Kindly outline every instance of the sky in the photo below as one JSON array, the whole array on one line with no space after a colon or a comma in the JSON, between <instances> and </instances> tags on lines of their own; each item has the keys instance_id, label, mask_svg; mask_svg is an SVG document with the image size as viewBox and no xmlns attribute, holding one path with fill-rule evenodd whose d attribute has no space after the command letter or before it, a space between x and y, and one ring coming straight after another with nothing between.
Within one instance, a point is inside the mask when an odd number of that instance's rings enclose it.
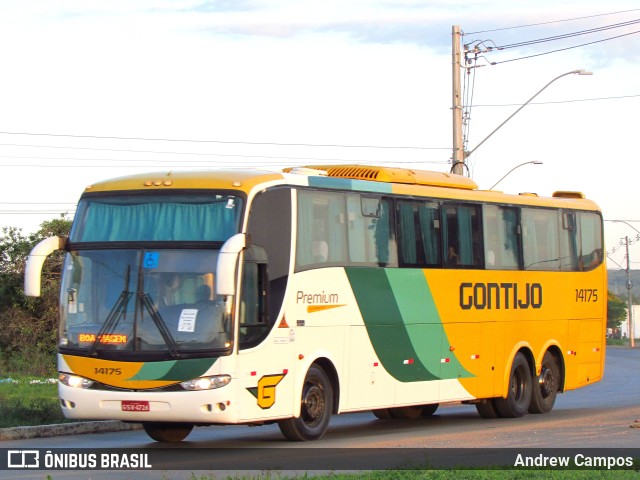
<instances>
[{"instance_id":1,"label":"sky","mask_svg":"<svg viewBox=\"0 0 640 480\"><path fill-rule=\"evenodd\" d=\"M452 26L459 25L471 53L462 72L466 118L465 145L470 152L519 107L534 98L469 156L468 173L482 188L489 188L516 166L497 187L507 193L534 192L547 197L557 190L578 190L598 203L603 210L609 269L627 267L621 238L630 237L630 267L640 269L640 202L636 201L640 164L635 144L640 93L640 10L636 0L595 1L431 0L213 0L179 1L6 0L0 3L0 227L17 227L30 234L43 222L67 212L70 219L85 187L96 181L147 171L208 169L230 167L278 170L285 166L327 163L360 163L449 172L452 152ZM592 75L563 75L578 69L588 70Z\"/></svg>"}]
</instances>

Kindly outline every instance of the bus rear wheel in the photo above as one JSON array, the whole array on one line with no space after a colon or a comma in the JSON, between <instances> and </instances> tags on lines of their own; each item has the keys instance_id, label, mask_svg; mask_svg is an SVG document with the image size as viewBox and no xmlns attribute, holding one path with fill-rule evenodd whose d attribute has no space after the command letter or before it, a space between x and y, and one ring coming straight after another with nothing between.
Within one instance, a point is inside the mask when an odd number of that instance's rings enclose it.
<instances>
[{"instance_id":1,"label":"bus rear wheel","mask_svg":"<svg viewBox=\"0 0 640 480\"><path fill-rule=\"evenodd\" d=\"M491 398L475 404L477 411L482 418L492 419L500 417L495 407L494 403L494 399Z\"/></svg>"},{"instance_id":2,"label":"bus rear wheel","mask_svg":"<svg viewBox=\"0 0 640 480\"><path fill-rule=\"evenodd\" d=\"M148 436L154 440L160 442L178 442L184 440L189 435L193 428L193 424L179 423L145 422L144 422L143 427Z\"/></svg>"},{"instance_id":3,"label":"bus rear wheel","mask_svg":"<svg viewBox=\"0 0 640 480\"><path fill-rule=\"evenodd\" d=\"M531 402L528 411L531 413L547 413L553 409L556 398L560 381L560 369L555 357L551 353L547 351L544 356L542 362L540 375L533 380L533 388Z\"/></svg>"},{"instance_id":4,"label":"bus rear wheel","mask_svg":"<svg viewBox=\"0 0 640 480\"><path fill-rule=\"evenodd\" d=\"M331 383L325 371L320 366L313 364L306 375L302 391L300 417L278 421L278 425L283 435L288 439L294 441L307 441L319 439L326 432L333 409L333 391Z\"/></svg>"},{"instance_id":5,"label":"bus rear wheel","mask_svg":"<svg viewBox=\"0 0 640 480\"><path fill-rule=\"evenodd\" d=\"M376 418L383 420L387 420L393 418L391 414L390 409L375 409L377 410L372 410L372 412Z\"/></svg>"},{"instance_id":6,"label":"bus rear wheel","mask_svg":"<svg viewBox=\"0 0 640 480\"><path fill-rule=\"evenodd\" d=\"M439 406L439 403L435 403L433 404L424 405L420 408L422 409L421 415L424 417L428 417L433 415L437 410Z\"/></svg>"},{"instance_id":7,"label":"bus rear wheel","mask_svg":"<svg viewBox=\"0 0 640 480\"><path fill-rule=\"evenodd\" d=\"M526 358L522 353L518 352L514 358L511 368L509 382L508 394L506 398L498 398L494 399L493 403L500 417L507 418L514 418L523 416L527 411L531 402L532 388L532 379L530 366Z\"/></svg>"}]
</instances>

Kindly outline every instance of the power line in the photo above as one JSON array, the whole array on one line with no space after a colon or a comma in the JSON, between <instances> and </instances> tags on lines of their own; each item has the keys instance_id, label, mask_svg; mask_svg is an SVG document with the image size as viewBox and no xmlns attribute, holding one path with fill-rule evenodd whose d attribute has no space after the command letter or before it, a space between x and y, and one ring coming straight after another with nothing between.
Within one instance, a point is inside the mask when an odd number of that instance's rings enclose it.
<instances>
[{"instance_id":1,"label":"power line","mask_svg":"<svg viewBox=\"0 0 640 480\"><path fill-rule=\"evenodd\" d=\"M463 33L463 35L474 35L484 33L490 33L494 32L514 29L518 29L551 24L568 22L587 19L613 15L632 12L640 11L640 9L630 9L621 11L578 17L571 18L538 23L507 27L493 29L473 32L467 33Z\"/></svg>"},{"instance_id":2,"label":"power line","mask_svg":"<svg viewBox=\"0 0 640 480\"><path fill-rule=\"evenodd\" d=\"M607 41L624 37L635 34L640 33L640 29L636 31L632 32L611 37L604 39L599 40L563 48L553 50L541 53L529 55L512 59L502 61L490 62L491 65L495 65L505 63L526 59L537 57L549 54L573 49L589 45L600 43Z\"/></svg>"},{"instance_id":3,"label":"power line","mask_svg":"<svg viewBox=\"0 0 640 480\"><path fill-rule=\"evenodd\" d=\"M154 138L87 135L20 132L0 131L0 134L7 135L38 136L60 138L93 139L108 140L143 141L181 143L207 143L237 145L252 145L298 147L317 147L342 148L392 149L427 150L449 150L451 147L430 147L412 146L368 145L328 144L298 143L270 142L240 141L213 140L191 139ZM163 152L150 152L153 153L165 153Z\"/></svg>"},{"instance_id":4,"label":"power line","mask_svg":"<svg viewBox=\"0 0 640 480\"><path fill-rule=\"evenodd\" d=\"M503 50L542 43L570 38L604 31L633 25L640 23L640 19L636 19L631 21L623 22L585 30L552 36L531 40L497 46L495 49L499 50Z\"/></svg>"},{"instance_id":5,"label":"power line","mask_svg":"<svg viewBox=\"0 0 640 480\"><path fill-rule=\"evenodd\" d=\"M605 97L582 99L563 100L555 101L535 102L531 102L527 105L540 105L553 104L572 103L593 101L612 100L632 98L640 97L640 94L636 94L632 95L616 96L609 97ZM516 103L514 104L491 104L473 105L473 107L505 107L520 106L522 103ZM463 105L464 108L467 105Z\"/></svg>"}]
</instances>

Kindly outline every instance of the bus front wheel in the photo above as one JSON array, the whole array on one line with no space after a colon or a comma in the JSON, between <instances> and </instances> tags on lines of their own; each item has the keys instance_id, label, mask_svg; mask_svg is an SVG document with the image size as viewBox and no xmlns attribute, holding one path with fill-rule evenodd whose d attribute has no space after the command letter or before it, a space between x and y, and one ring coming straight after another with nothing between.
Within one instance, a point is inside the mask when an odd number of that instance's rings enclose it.
<instances>
[{"instance_id":1,"label":"bus front wheel","mask_svg":"<svg viewBox=\"0 0 640 480\"><path fill-rule=\"evenodd\" d=\"M326 432L333 409L333 391L331 383L325 371L320 366L313 364L306 375L302 391L300 416L279 421L278 425L283 435L288 439L294 441L306 441L319 439Z\"/></svg>"},{"instance_id":2,"label":"bus front wheel","mask_svg":"<svg viewBox=\"0 0 640 480\"><path fill-rule=\"evenodd\" d=\"M193 424L178 423L144 422L143 427L148 436L154 440L160 442L178 442L184 440L189 435L193 428Z\"/></svg>"},{"instance_id":3,"label":"bus front wheel","mask_svg":"<svg viewBox=\"0 0 640 480\"><path fill-rule=\"evenodd\" d=\"M533 388L531 402L528 410L531 413L547 413L552 410L556 399L560 378L560 369L555 357L548 350L544 356L542 362L540 375L533 380Z\"/></svg>"},{"instance_id":4,"label":"bus front wheel","mask_svg":"<svg viewBox=\"0 0 640 480\"><path fill-rule=\"evenodd\" d=\"M500 417L507 418L514 418L523 416L527 411L531 402L532 388L532 378L530 366L526 358L522 353L518 352L514 358L510 372L508 393L506 398L496 398L493 402L496 409Z\"/></svg>"}]
</instances>

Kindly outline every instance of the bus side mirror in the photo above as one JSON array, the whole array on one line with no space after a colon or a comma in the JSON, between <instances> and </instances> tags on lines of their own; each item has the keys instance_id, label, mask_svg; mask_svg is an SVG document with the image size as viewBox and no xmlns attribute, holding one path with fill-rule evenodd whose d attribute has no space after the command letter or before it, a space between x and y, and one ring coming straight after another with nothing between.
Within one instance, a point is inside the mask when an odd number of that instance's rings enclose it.
<instances>
[{"instance_id":1,"label":"bus side mirror","mask_svg":"<svg viewBox=\"0 0 640 480\"><path fill-rule=\"evenodd\" d=\"M27 259L25 270L24 289L25 296L39 297L41 294L41 273L44 262L49 255L55 251L64 249L66 242L66 238L54 236L40 241L31 251Z\"/></svg>"},{"instance_id":2,"label":"bus side mirror","mask_svg":"<svg viewBox=\"0 0 640 480\"><path fill-rule=\"evenodd\" d=\"M235 295L236 286L236 274L238 258L241 251L246 247L247 239L246 234L236 234L228 239L223 245L218 256L216 270L216 277L215 281L216 295L225 296Z\"/></svg>"}]
</instances>

